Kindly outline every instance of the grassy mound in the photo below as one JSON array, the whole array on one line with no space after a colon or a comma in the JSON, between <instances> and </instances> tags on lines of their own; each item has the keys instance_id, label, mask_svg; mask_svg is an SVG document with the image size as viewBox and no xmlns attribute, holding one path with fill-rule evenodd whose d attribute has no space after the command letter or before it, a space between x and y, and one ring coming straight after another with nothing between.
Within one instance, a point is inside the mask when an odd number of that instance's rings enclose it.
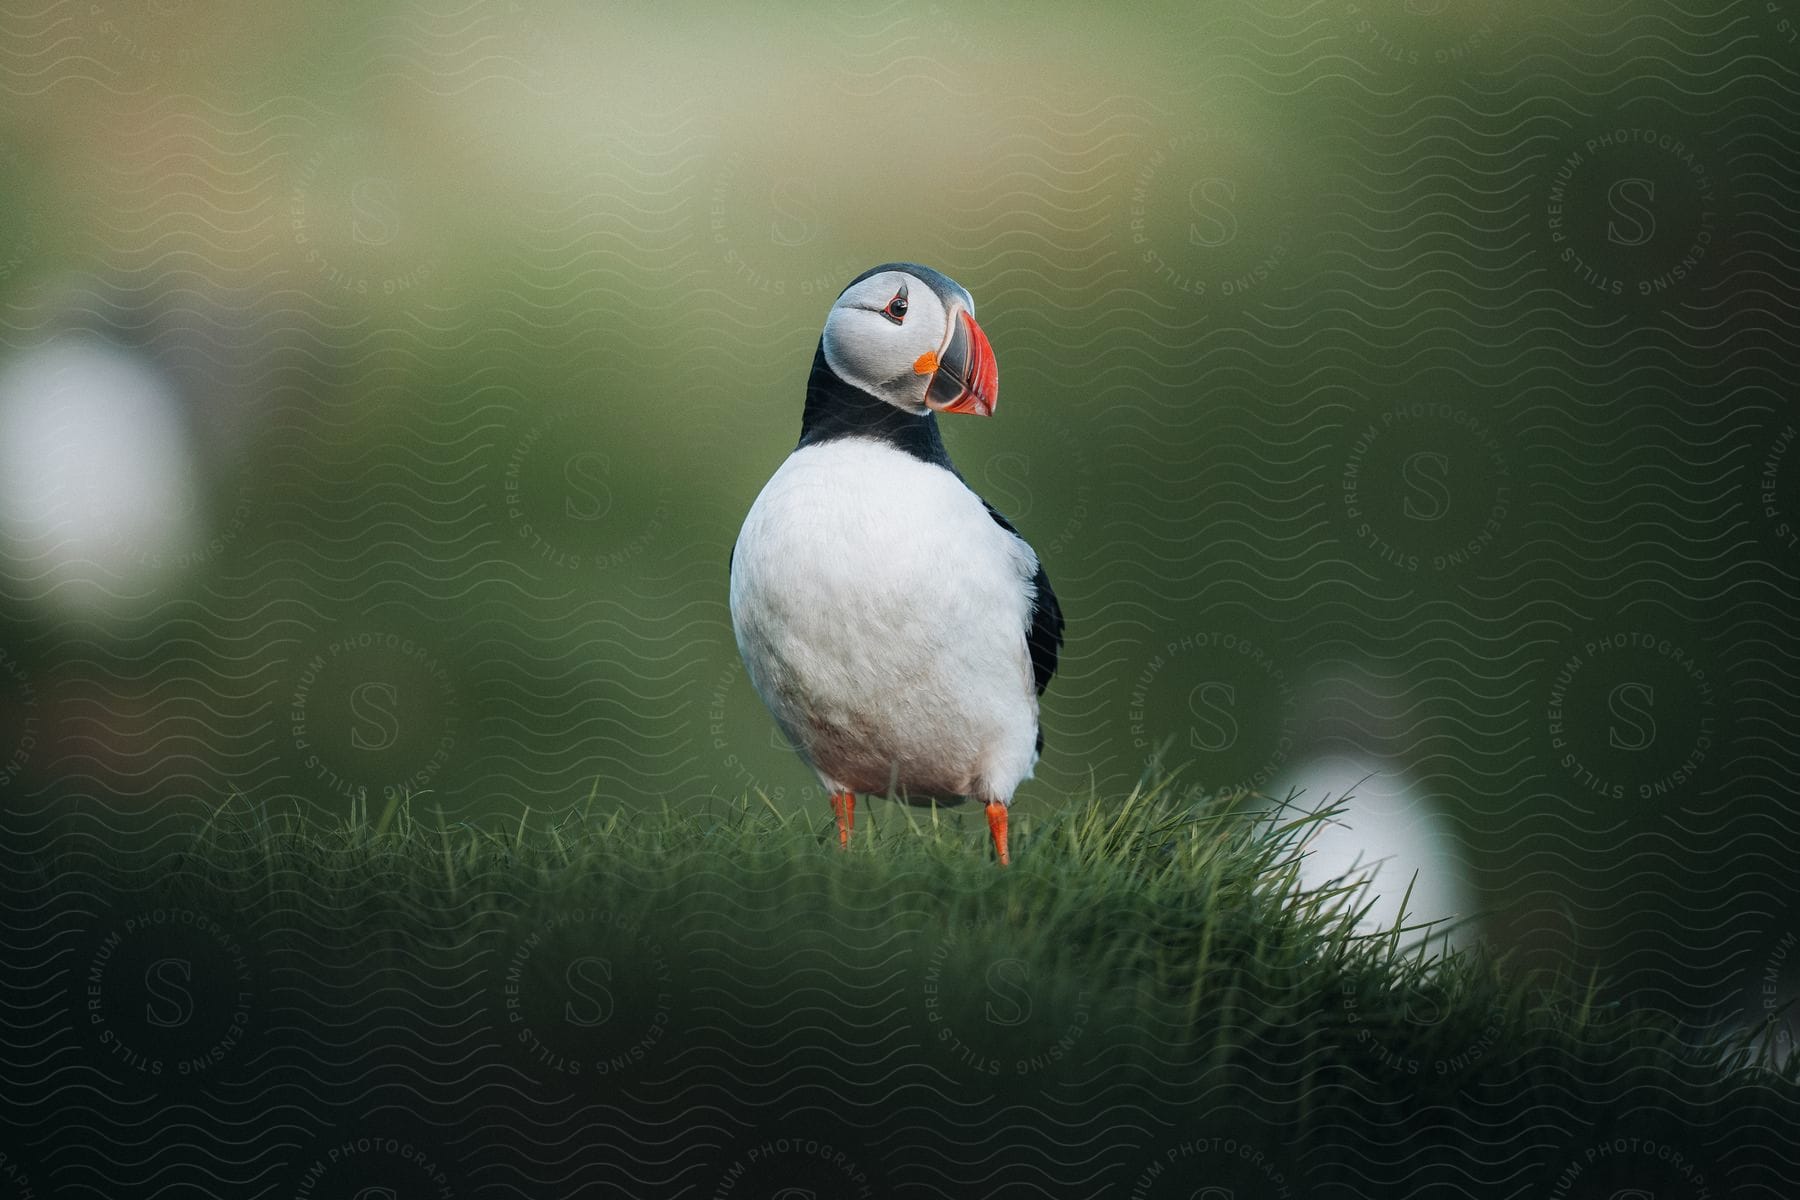
<instances>
[{"instance_id":1,"label":"grassy mound","mask_svg":"<svg viewBox=\"0 0 1800 1200\"><path fill-rule=\"evenodd\" d=\"M138 859L68 841L11 880L33 934L8 944L24 1004L53 1015L5 1053L16 1098L25 1102L23 1157L75 1187L106 1191L110 1176L82 1147L117 1137L167 1177L238 1179L251 1195L319 1195L377 1185L432 1194L771 1196L777 1194L1143 1196L1482 1195L1609 1196L1625 1185L1667 1196L1790 1194L1800 1063L1758 1060L1751 1043L1705 1047L1657 1015L1596 1006L1585 982L1520 975L1486 953L1428 954L1416 928L1358 934L1356 885L1306 891L1297 876L1306 832L1332 812L1253 814L1163 781L1121 798L1085 797L1048 822L1016 822L1014 867L993 866L979 816L866 804L851 851L838 852L827 814L784 814L761 802L644 817L571 813L537 831L440 825L404 805L321 830L229 805L179 844Z\"/></svg>"}]
</instances>

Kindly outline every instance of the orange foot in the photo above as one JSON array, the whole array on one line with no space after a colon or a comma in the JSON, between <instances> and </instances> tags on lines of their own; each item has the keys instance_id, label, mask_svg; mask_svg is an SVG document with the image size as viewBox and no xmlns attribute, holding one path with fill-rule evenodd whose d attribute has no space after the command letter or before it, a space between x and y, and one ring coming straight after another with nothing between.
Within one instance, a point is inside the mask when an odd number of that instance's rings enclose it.
<instances>
[{"instance_id":1,"label":"orange foot","mask_svg":"<svg viewBox=\"0 0 1800 1200\"><path fill-rule=\"evenodd\" d=\"M1010 859L1008 848L1008 809L1006 805L998 802L988 802L985 807L987 818L994 847L1001 867L1009 865Z\"/></svg>"},{"instance_id":2,"label":"orange foot","mask_svg":"<svg viewBox=\"0 0 1800 1200\"><path fill-rule=\"evenodd\" d=\"M840 848L847 848L849 839L854 826L855 808L855 795L851 792L839 792L831 795L830 800L833 811L836 816L840 843Z\"/></svg>"}]
</instances>

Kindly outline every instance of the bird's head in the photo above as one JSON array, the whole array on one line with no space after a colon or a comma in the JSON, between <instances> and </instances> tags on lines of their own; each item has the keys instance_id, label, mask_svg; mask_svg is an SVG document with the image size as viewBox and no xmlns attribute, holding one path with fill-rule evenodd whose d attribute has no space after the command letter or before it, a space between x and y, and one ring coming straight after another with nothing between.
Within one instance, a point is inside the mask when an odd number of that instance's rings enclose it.
<instances>
[{"instance_id":1,"label":"bird's head","mask_svg":"<svg viewBox=\"0 0 1800 1200\"><path fill-rule=\"evenodd\" d=\"M828 366L841 380L913 415L932 411L991 415L997 402L998 372L992 346L974 318L974 300L964 288L939 272L911 263L893 263L875 267L854 279L838 297L826 319L821 347Z\"/></svg>"}]
</instances>

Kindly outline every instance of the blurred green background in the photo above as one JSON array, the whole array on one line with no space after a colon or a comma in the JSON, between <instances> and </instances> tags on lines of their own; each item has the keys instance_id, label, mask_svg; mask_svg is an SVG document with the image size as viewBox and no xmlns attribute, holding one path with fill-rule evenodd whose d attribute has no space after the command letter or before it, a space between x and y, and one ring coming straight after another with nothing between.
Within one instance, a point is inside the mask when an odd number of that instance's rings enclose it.
<instances>
[{"instance_id":1,"label":"blurred green background","mask_svg":"<svg viewBox=\"0 0 1800 1200\"><path fill-rule=\"evenodd\" d=\"M944 422L957 465L1037 545L1070 619L1063 669L1045 700L1046 756L1019 809L1043 814L1089 786L1122 791L1158 752L1205 786L1333 797L1368 776L1351 830L1321 866L1392 856L1391 893L1418 867L1421 916L1488 910L1483 932L1542 961L1612 971L1621 995L1710 1019L1755 1019L1795 986L1796 517L1793 271L1800 262L1794 13L1759 0L1709 10L1393 1L1153 6L1124 12L916 2L687 8L440 0L282 9L171 0L149 4L59 3L0 19L0 790L8 837L160 838L227 800L330 817L403 791L454 819L699 802L760 789L781 807L824 804L744 680L725 613L726 559L743 512L796 439L802 385L829 301L864 266L907 258L943 269L973 292L1004 377L997 417Z\"/></svg>"}]
</instances>

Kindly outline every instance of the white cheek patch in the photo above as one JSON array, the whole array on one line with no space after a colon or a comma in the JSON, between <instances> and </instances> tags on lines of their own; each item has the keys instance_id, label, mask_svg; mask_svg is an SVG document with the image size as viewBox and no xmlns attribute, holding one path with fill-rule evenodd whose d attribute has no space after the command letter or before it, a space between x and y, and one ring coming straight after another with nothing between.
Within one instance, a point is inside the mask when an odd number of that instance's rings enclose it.
<instances>
[{"instance_id":1,"label":"white cheek patch","mask_svg":"<svg viewBox=\"0 0 1800 1200\"><path fill-rule=\"evenodd\" d=\"M829 315L822 338L825 361L841 379L908 411L924 411L924 393L930 375L917 373L914 365L926 354L935 353L943 341L947 320L942 304L930 290L917 281L909 281L909 310L899 326L876 310L886 305L899 283L879 276L842 297Z\"/></svg>"}]
</instances>

